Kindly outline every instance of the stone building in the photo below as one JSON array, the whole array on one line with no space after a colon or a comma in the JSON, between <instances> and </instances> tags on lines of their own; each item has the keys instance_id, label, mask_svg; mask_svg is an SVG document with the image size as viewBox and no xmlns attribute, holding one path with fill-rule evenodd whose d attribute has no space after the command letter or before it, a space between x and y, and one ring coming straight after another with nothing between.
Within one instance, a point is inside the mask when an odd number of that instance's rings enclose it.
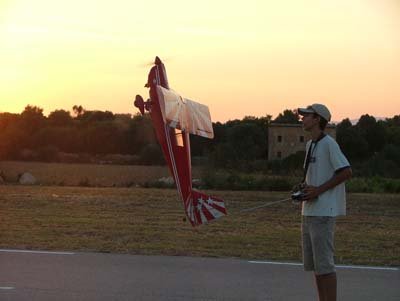
<instances>
[{"instance_id":1,"label":"stone building","mask_svg":"<svg viewBox=\"0 0 400 301\"><path fill-rule=\"evenodd\" d=\"M268 127L268 160L279 160L287 157L292 154L294 154L299 151L305 151L306 142L312 138L309 133L303 130L302 124L287 124L271 123ZM336 139L336 126L328 124L324 132Z\"/></svg>"}]
</instances>

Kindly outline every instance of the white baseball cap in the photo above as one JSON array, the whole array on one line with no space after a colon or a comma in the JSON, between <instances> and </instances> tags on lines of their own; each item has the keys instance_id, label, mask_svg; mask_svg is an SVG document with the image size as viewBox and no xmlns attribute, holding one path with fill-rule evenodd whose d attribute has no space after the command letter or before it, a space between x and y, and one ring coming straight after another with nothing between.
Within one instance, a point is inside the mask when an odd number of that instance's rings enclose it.
<instances>
[{"instance_id":1,"label":"white baseball cap","mask_svg":"<svg viewBox=\"0 0 400 301\"><path fill-rule=\"evenodd\" d=\"M308 108L298 108L298 112L301 116L302 115L310 113L314 113L320 116L329 122L331 119L331 114L329 110L325 105L316 103L308 106L306 107Z\"/></svg>"}]
</instances>

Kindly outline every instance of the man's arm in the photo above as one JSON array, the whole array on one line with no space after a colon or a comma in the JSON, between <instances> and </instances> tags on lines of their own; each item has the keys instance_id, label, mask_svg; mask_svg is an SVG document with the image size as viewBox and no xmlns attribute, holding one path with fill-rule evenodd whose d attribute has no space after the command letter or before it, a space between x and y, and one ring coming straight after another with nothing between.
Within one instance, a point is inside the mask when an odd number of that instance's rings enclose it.
<instances>
[{"instance_id":1,"label":"man's arm","mask_svg":"<svg viewBox=\"0 0 400 301\"><path fill-rule=\"evenodd\" d=\"M335 173L333 177L329 180L323 184L317 187L312 186L308 186L304 189L305 195L303 199L304 200L311 200L316 198L321 194L329 190L351 178L352 174L352 170L351 167L346 167Z\"/></svg>"}]
</instances>

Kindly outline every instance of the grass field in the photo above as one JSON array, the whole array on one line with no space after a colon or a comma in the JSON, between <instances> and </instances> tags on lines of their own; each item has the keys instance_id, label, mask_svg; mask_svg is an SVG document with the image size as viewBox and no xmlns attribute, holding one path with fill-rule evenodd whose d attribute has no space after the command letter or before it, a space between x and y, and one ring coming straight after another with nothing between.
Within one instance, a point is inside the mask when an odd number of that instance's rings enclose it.
<instances>
[{"instance_id":1,"label":"grass field","mask_svg":"<svg viewBox=\"0 0 400 301\"><path fill-rule=\"evenodd\" d=\"M81 164L48 163L38 162L8 161L0 161L0 169L4 174L6 182L17 182L18 175L27 172L33 173L39 184L51 186L82 186L105 187L128 187L138 185L142 185L149 181L169 176L169 172L167 166L142 166L120 165Z\"/></svg>"},{"instance_id":2,"label":"grass field","mask_svg":"<svg viewBox=\"0 0 400 301\"><path fill-rule=\"evenodd\" d=\"M183 208L174 189L115 188L59 187L3 185L0 189L0 248L7 248L116 252L138 254L150 254L231 257L254 259L288 260L299 261L301 256L300 239L300 209L288 202L240 215L239 210L288 197L286 193L264 192L218 191L208 192L226 200L229 215L208 225L193 229L184 219ZM336 248L336 263L400 266L400 195L356 194L348 194L348 217L338 219L337 225Z\"/></svg>"}]
</instances>

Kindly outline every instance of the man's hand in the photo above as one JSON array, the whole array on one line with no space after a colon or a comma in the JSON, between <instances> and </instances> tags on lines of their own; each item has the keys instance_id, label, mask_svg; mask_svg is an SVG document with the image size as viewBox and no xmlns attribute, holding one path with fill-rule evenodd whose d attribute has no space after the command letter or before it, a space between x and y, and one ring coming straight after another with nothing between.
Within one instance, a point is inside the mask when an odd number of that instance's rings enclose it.
<instances>
[{"instance_id":1,"label":"man's hand","mask_svg":"<svg viewBox=\"0 0 400 301\"><path fill-rule=\"evenodd\" d=\"M306 186L303 190L305 194L302 200L307 201L311 201L317 198L321 193L319 187L312 186L308 185L306 185Z\"/></svg>"},{"instance_id":2,"label":"man's hand","mask_svg":"<svg viewBox=\"0 0 400 301\"><path fill-rule=\"evenodd\" d=\"M312 201L314 200L320 195L326 191L330 189L351 178L352 174L352 170L351 167L345 167L340 170L334 174L332 178L323 184L317 187L308 185L306 185L303 191L304 191L305 195L302 199L302 200L307 201Z\"/></svg>"}]
</instances>

